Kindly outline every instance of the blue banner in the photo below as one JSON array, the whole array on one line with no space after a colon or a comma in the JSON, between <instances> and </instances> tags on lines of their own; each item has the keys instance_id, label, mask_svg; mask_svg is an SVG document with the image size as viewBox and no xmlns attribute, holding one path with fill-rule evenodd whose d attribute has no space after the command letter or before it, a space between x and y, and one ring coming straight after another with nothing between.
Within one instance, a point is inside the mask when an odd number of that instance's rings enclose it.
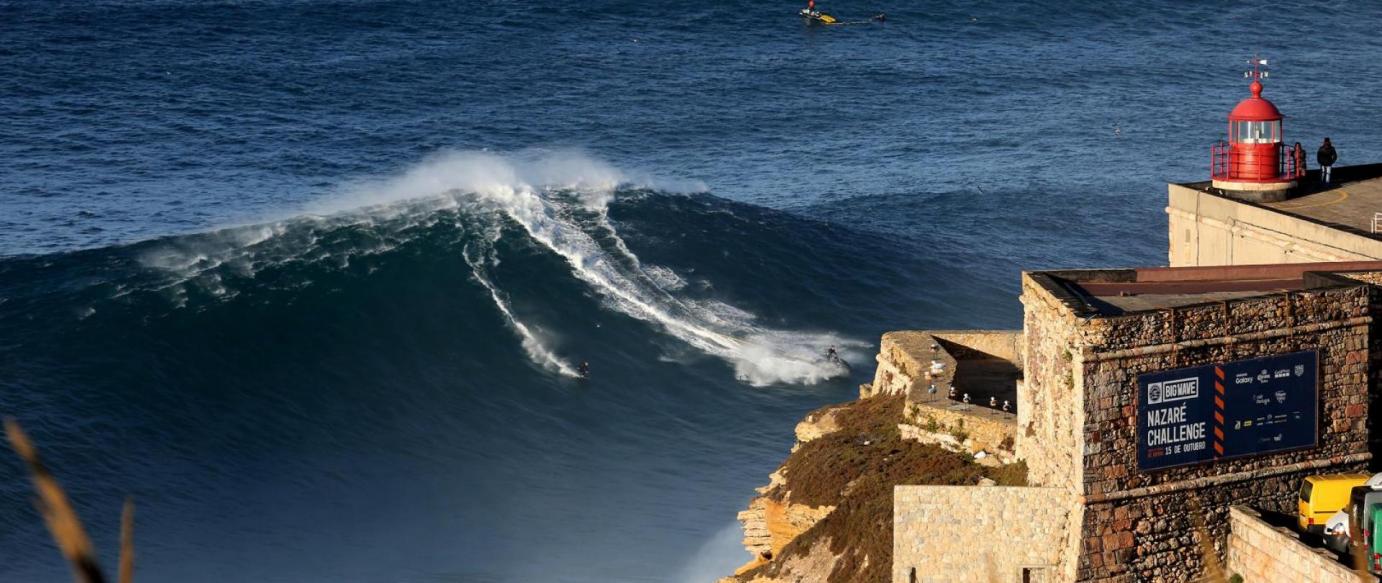
<instances>
[{"instance_id":1,"label":"blue banner","mask_svg":"<svg viewBox=\"0 0 1382 583\"><path fill-rule=\"evenodd\" d=\"M1318 433L1317 354L1314 350L1295 353L1145 374L1138 377L1138 465L1140 470L1153 470L1220 459L1306 448L1316 446Z\"/></svg>"}]
</instances>

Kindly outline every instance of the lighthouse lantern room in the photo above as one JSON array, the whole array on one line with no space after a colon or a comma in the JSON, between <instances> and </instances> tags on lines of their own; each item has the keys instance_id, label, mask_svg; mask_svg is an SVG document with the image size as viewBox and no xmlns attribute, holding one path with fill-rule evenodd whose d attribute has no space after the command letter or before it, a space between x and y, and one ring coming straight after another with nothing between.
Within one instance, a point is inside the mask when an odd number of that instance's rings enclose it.
<instances>
[{"instance_id":1,"label":"lighthouse lantern room","mask_svg":"<svg viewBox=\"0 0 1382 583\"><path fill-rule=\"evenodd\" d=\"M1228 119L1228 141L1218 143L1213 147L1211 168L1213 187L1233 197L1259 202L1283 200L1291 189L1297 185L1298 171L1294 154L1283 142L1282 126L1283 116L1273 103L1261 96L1263 88L1261 80L1268 76L1265 59L1254 58L1250 61L1254 69L1244 74L1252 80L1250 87L1251 96L1238 104L1231 112Z\"/></svg>"}]
</instances>

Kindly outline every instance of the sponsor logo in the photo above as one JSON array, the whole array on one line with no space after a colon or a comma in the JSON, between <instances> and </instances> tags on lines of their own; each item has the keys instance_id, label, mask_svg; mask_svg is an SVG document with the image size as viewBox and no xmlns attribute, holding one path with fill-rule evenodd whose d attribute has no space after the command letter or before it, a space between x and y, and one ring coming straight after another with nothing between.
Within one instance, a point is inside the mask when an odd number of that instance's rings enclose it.
<instances>
[{"instance_id":1,"label":"sponsor logo","mask_svg":"<svg viewBox=\"0 0 1382 583\"><path fill-rule=\"evenodd\" d=\"M1156 404L1196 398L1199 396L1199 377L1194 377L1150 383L1149 382L1147 404Z\"/></svg>"}]
</instances>

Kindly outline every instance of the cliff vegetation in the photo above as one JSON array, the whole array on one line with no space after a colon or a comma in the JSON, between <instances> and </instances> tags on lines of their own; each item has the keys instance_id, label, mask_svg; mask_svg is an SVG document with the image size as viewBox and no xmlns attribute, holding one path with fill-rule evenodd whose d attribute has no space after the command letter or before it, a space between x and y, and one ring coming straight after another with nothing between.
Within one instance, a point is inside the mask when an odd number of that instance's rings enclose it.
<instances>
[{"instance_id":1,"label":"cliff vegetation","mask_svg":"<svg viewBox=\"0 0 1382 583\"><path fill-rule=\"evenodd\" d=\"M1000 485L1026 485L1026 468L1022 463L988 468L977 464L971 456L903 438L897 426L903 422L904 397L889 394L825 407L810 414L797 429L799 443L740 519L745 522L746 546L757 557L726 581L750 583L795 582L866 583L889 580L892 560L893 530L893 486L905 484L974 485L982 482Z\"/></svg>"}]
</instances>

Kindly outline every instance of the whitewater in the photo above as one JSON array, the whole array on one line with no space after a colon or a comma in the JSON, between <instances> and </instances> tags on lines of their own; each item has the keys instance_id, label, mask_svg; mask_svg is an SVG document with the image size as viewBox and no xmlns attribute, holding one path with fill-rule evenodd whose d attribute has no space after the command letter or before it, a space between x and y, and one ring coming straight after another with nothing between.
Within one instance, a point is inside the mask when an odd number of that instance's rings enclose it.
<instances>
[{"instance_id":1,"label":"whitewater","mask_svg":"<svg viewBox=\"0 0 1382 583\"><path fill-rule=\"evenodd\" d=\"M484 287L531 361L552 372L575 379L579 356L558 350L559 337L517 317L507 295L487 269L500 261L493 244L508 231L503 227L515 224L527 238L566 261L568 273L605 298L605 308L648 323L702 353L731 363L736 379L760 387L778 383L809 384L847 375L849 361L866 357L867 342L824 331L781 330L759 325L751 312L722 302L679 298L675 293L685 283L671 268L644 264L628 245L609 216L609 204L620 191L635 196L676 196L705 191L703 183L662 181L645 174L632 176L579 150L527 150L507 155L478 151L441 152L393 177L360 181L317 200L292 217L263 224L221 229L191 245L181 240L146 251L144 265L169 271L177 277L161 285L182 301L181 287L192 283L217 295L235 294L223 284L222 267L247 276L267 266L308 259L348 264L352 256L387 252L419 226L441 220L453 220L459 228L472 230L460 251L478 284ZM378 236L376 242L323 255L314 232L344 226L371 228ZM843 360L826 359L826 351L834 347Z\"/></svg>"}]
</instances>

